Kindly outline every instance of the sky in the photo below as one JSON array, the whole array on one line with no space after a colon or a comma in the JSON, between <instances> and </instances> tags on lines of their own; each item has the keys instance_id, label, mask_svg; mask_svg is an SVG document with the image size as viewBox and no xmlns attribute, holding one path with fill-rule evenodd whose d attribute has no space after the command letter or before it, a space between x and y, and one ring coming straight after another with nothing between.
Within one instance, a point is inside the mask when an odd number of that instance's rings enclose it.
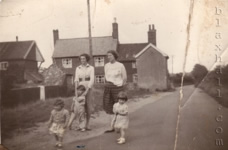
<instances>
[{"instance_id":1,"label":"sky","mask_svg":"<svg viewBox=\"0 0 228 150\"><path fill-rule=\"evenodd\" d=\"M202 0L194 1L193 13L191 18L190 27L189 39L187 39L187 31L190 4L191 0L106 0L90 0L91 6L92 36L111 36L112 32L112 26L113 18L116 17L119 28L119 37L120 43L136 43L147 42L147 33L149 24L154 24L157 31L157 47L169 56L168 65L169 72L179 73L183 71L190 72L196 63L204 64L209 70L214 65L215 55L215 43L220 44L224 51L218 54L224 56L223 63L226 63L228 59L226 52L228 41L228 26L224 24L228 24L228 6L226 2L217 4L206 0ZM83 37L88 37L88 31L87 6L87 0L3 0L0 3L0 42L5 41L15 41L18 35L19 41L30 40L35 40L40 50L44 57L45 61L41 67L47 67L52 64L52 56L54 48L53 41L53 29L58 29L59 33L60 39ZM186 62L186 66L183 68L185 58L187 40L191 43L187 52ZM222 39L218 41L215 40L215 32L222 32ZM222 14L215 16L215 5L222 9ZM216 27L216 18L220 18L221 27Z\"/></svg>"}]
</instances>

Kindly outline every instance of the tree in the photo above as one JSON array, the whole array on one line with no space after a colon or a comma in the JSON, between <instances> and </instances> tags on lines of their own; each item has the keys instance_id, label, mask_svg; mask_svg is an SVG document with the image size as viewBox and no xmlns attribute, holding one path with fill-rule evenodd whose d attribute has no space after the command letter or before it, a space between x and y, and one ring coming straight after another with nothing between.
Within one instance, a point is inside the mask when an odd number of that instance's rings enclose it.
<instances>
[{"instance_id":1,"label":"tree","mask_svg":"<svg viewBox=\"0 0 228 150\"><path fill-rule=\"evenodd\" d=\"M195 86L197 87L205 77L208 73L208 71L206 67L202 65L198 64L196 64L193 69L191 73L194 81Z\"/></svg>"}]
</instances>

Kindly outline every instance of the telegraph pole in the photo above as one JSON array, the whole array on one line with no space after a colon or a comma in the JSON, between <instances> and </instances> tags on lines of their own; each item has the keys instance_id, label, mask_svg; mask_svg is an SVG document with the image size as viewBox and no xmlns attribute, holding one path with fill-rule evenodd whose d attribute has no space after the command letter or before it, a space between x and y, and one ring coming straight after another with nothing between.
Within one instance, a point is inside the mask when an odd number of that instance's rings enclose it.
<instances>
[{"instance_id":1,"label":"telegraph pole","mask_svg":"<svg viewBox=\"0 0 228 150\"><path fill-rule=\"evenodd\" d=\"M89 38L89 51L91 58L93 58L92 47L92 42L91 29L91 25L90 12L90 0L87 0L88 15L88 24Z\"/></svg>"},{"instance_id":2,"label":"telegraph pole","mask_svg":"<svg viewBox=\"0 0 228 150\"><path fill-rule=\"evenodd\" d=\"M172 75L173 73L173 58L174 56L172 54Z\"/></svg>"}]
</instances>

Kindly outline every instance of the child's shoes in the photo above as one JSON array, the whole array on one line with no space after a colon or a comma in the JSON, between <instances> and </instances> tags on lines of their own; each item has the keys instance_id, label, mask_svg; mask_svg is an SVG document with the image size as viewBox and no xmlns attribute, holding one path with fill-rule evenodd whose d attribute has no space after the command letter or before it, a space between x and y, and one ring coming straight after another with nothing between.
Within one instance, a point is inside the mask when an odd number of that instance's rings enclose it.
<instances>
[{"instance_id":1,"label":"child's shoes","mask_svg":"<svg viewBox=\"0 0 228 150\"><path fill-rule=\"evenodd\" d=\"M59 142L56 142L55 146L58 147Z\"/></svg>"},{"instance_id":2,"label":"child's shoes","mask_svg":"<svg viewBox=\"0 0 228 150\"><path fill-rule=\"evenodd\" d=\"M84 128L80 130L82 131L80 132L85 132L87 130Z\"/></svg>"},{"instance_id":3,"label":"child's shoes","mask_svg":"<svg viewBox=\"0 0 228 150\"><path fill-rule=\"evenodd\" d=\"M62 143L58 143L57 147L61 148L62 147Z\"/></svg>"},{"instance_id":4,"label":"child's shoes","mask_svg":"<svg viewBox=\"0 0 228 150\"><path fill-rule=\"evenodd\" d=\"M124 144L126 140L124 139L126 138L119 138L117 143L120 144Z\"/></svg>"}]
</instances>

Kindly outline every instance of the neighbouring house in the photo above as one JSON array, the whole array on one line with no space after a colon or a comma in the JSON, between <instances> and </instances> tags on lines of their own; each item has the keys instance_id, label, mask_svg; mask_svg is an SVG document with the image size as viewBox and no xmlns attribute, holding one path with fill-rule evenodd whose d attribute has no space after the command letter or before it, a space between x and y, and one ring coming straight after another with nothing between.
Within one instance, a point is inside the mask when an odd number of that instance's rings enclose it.
<instances>
[{"instance_id":1,"label":"neighbouring house","mask_svg":"<svg viewBox=\"0 0 228 150\"><path fill-rule=\"evenodd\" d=\"M155 25L149 25L148 35L148 39L147 43L137 43L119 44L118 46L118 50L117 50L120 56L119 61L123 63L124 64L127 71L128 78L128 82L132 82L137 84L139 88L148 89L153 91L156 90L164 90L168 88L169 84L169 75L167 67L167 61L169 57L164 53L156 47L156 30L154 26Z\"/></svg>"},{"instance_id":2,"label":"neighbouring house","mask_svg":"<svg viewBox=\"0 0 228 150\"><path fill-rule=\"evenodd\" d=\"M168 56L156 47L156 30L154 26L149 25L148 37L148 41L144 43L129 43L123 44L119 42L118 31L118 25L115 21L112 25L112 36L98 37L92 37L93 57L93 64L95 68L95 83L104 83L104 66L107 61L106 55L108 50L116 50L119 54L119 61L125 65L127 73L129 83L133 83L137 84L139 88L147 89L152 90L164 90L168 88L169 81L169 75L167 67L167 62ZM67 83L73 85L74 76L75 72L75 68L80 64L79 59L79 55L83 53L89 53L89 38L59 39L59 34L58 30L53 30L54 44L53 62L62 70L66 73Z\"/></svg>"},{"instance_id":3,"label":"neighbouring house","mask_svg":"<svg viewBox=\"0 0 228 150\"><path fill-rule=\"evenodd\" d=\"M43 61L44 63L44 59L35 41L18 41L18 37L16 37L16 41L4 42L0 42L0 59L1 69L3 74L4 72L4 77L8 79L11 82L18 84L29 82L38 83L42 82L43 79L41 74L38 73L39 66L40 66Z\"/></svg>"}]
</instances>

